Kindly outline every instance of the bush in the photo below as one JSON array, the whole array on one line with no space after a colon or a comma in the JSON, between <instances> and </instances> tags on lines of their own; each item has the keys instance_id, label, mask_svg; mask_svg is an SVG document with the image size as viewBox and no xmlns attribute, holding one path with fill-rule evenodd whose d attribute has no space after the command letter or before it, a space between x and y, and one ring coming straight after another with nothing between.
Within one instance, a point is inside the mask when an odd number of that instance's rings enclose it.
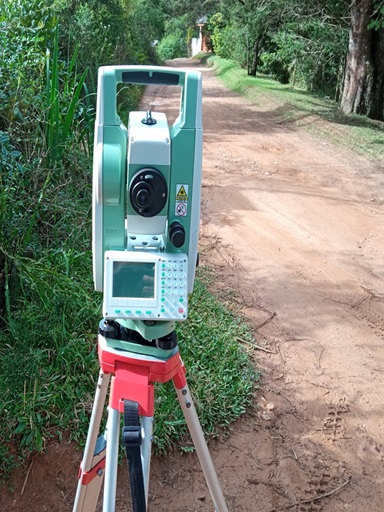
<instances>
[{"instance_id":1,"label":"bush","mask_svg":"<svg viewBox=\"0 0 384 512\"><path fill-rule=\"evenodd\" d=\"M187 49L186 42L181 39L178 35L170 34L161 39L156 48L156 52L160 59L164 61L180 57L184 57L187 56Z\"/></svg>"}]
</instances>

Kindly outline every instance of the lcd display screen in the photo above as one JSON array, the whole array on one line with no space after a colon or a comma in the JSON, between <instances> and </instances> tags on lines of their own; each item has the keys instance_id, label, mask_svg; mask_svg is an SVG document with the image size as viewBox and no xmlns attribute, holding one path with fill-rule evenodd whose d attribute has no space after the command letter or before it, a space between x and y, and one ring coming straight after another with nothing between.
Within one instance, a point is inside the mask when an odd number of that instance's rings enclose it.
<instances>
[{"instance_id":1,"label":"lcd display screen","mask_svg":"<svg viewBox=\"0 0 384 512\"><path fill-rule=\"evenodd\" d=\"M112 296L115 298L140 298L138 299L154 298L155 294L154 290L155 278L155 262L129 262L113 261L113 277Z\"/></svg>"}]
</instances>

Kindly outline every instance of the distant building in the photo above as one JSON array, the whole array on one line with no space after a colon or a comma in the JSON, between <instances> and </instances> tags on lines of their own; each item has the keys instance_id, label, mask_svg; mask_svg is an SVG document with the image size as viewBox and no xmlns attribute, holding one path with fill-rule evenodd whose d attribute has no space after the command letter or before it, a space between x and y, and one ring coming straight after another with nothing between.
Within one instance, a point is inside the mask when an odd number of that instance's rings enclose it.
<instances>
[{"instance_id":1,"label":"distant building","mask_svg":"<svg viewBox=\"0 0 384 512\"><path fill-rule=\"evenodd\" d=\"M199 29L199 38L192 38L192 42L191 49L192 57L199 53L203 52L207 52L211 51L209 45L209 35L207 35L205 29L207 22L207 16L203 16L197 20L196 25Z\"/></svg>"}]
</instances>

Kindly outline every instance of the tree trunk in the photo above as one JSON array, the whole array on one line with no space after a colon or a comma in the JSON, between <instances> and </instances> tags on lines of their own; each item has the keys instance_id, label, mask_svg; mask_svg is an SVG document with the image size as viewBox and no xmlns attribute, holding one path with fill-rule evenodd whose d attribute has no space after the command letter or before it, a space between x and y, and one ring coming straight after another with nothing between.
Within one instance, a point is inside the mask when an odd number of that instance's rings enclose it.
<instances>
[{"instance_id":1,"label":"tree trunk","mask_svg":"<svg viewBox=\"0 0 384 512\"><path fill-rule=\"evenodd\" d=\"M344 113L349 114L353 113L366 115L371 118L383 120L384 112L384 29L375 30L369 28L369 24L372 19L373 11L373 0L355 0L351 5L351 22L349 44L347 56L343 90L341 101L341 108Z\"/></svg>"},{"instance_id":2,"label":"tree trunk","mask_svg":"<svg viewBox=\"0 0 384 512\"><path fill-rule=\"evenodd\" d=\"M362 114L366 114L365 99L365 95L367 88L367 80L369 72L371 50L372 32L368 27L373 8L373 0L355 0L351 6L351 21L348 52L347 55L346 68L341 106L342 111L347 114L355 113Z\"/></svg>"},{"instance_id":3,"label":"tree trunk","mask_svg":"<svg viewBox=\"0 0 384 512\"><path fill-rule=\"evenodd\" d=\"M253 52L252 50L253 55L251 68L248 72L249 75L254 77L256 76L258 60L259 52L259 45L260 39L257 39L253 47Z\"/></svg>"},{"instance_id":4,"label":"tree trunk","mask_svg":"<svg viewBox=\"0 0 384 512\"><path fill-rule=\"evenodd\" d=\"M372 68L367 97L367 116L373 119L384 120L384 30L377 31L375 30L372 35Z\"/></svg>"},{"instance_id":5,"label":"tree trunk","mask_svg":"<svg viewBox=\"0 0 384 512\"><path fill-rule=\"evenodd\" d=\"M296 82L296 78L297 70L298 60L297 55L294 60L293 74L292 81L292 88L295 88Z\"/></svg>"}]
</instances>

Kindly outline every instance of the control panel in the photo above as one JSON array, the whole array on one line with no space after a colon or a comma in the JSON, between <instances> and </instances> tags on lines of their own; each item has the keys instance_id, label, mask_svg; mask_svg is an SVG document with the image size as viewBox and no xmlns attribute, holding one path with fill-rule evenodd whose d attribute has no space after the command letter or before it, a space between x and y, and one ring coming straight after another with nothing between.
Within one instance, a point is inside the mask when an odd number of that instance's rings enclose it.
<instances>
[{"instance_id":1,"label":"control panel","mask_svg":"<svg viewBox=\"0 0 384 512\"><path fill-rule=\"evenodd\" d=\"M180 253L174 253L134 251L105 251L103 317L111 319L153 320L183 320L187 318L188 298L188 259L186 254Z\"/></svg>"}]
</instances>

